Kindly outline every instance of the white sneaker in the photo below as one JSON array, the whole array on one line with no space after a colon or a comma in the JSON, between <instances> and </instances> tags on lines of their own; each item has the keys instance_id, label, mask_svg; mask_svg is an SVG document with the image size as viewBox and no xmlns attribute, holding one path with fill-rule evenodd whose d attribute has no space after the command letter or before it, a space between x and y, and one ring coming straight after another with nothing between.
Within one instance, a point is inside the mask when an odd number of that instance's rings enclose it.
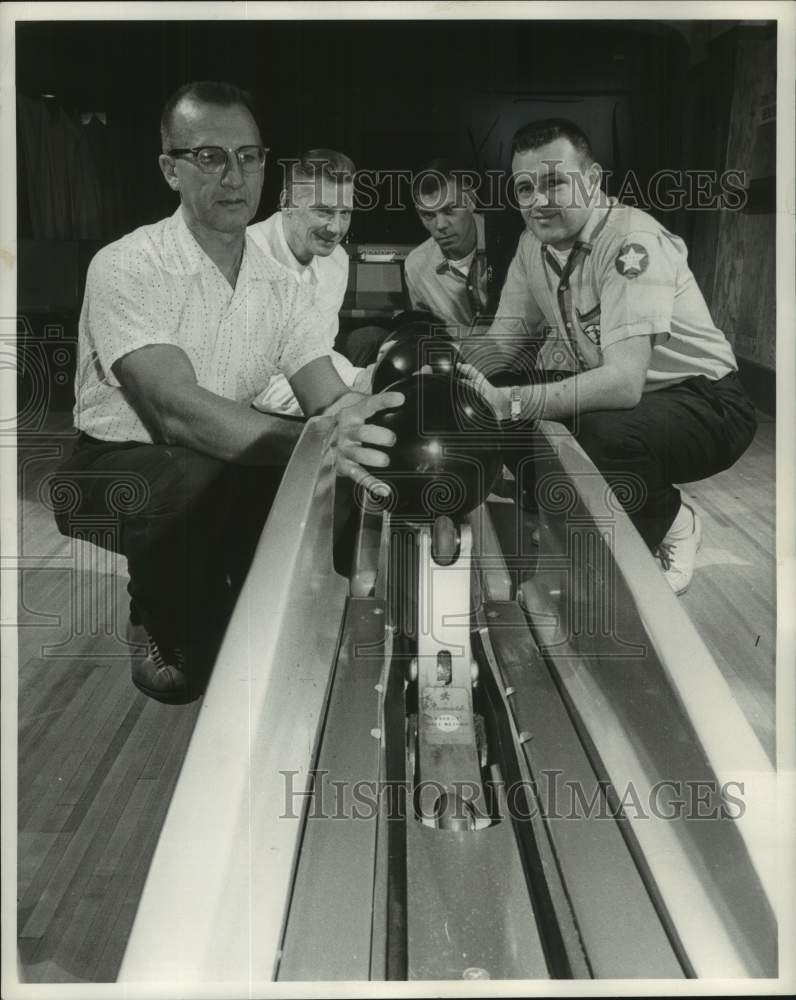
<instances>
[{"instance_id":1,"label":"white sneaker","mask_svg":"<svg viewBox=\"0 0 796 1000\"><path fill-rule=\"evenodd\" d=\"M674 524L660 544L655 554L661 565L664 575L675 594L679 596L686 592L693 578L697 553L701 544L702 532L701 519L694 509L683 502L680 509L691 513L692 525L683 529Z\"/></svg>"}]
</instances>

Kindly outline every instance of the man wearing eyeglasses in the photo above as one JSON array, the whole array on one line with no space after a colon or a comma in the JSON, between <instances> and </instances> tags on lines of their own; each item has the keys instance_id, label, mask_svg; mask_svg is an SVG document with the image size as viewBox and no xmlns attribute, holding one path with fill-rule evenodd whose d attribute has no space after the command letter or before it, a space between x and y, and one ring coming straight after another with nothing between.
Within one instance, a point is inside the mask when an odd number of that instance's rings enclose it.
<instances>
[{"instance_id":1,"label":"man wearing eyeglasses","mask_svg":"<svg viewBox=\"0 0 796 1000\"><path fill-rule=\"evenodd\" d=\"M80 323L74 420L79 433L74 452L59 471L79 492L78 520L118 525L112 545L128 558L131 625L145 628L149 656L133 661L133 682L146 694L168 702L193 697L202 689L196 665L218 642L283 470L303 424L254 411L250 405L276 372L283 372L306 415L329 414L336 418L335 445L338 471L360 482L369 477L362 465L385 466L387 456L367 445L391 445L394 435L364 421L384 406L401 404L399 393L370 398L348 392L330 362L319 315L306 301L306 292L279 269L246 237L246 227L259 206L266 155L248 94L231 84L204 82L185 85L168 100L162 113L160 168L170 188L180 195L180 205L172 217L139 229L101 250L90 265ZM59 518L60 530L69 533L77 518Z\"/></svg>"}]
</instances>

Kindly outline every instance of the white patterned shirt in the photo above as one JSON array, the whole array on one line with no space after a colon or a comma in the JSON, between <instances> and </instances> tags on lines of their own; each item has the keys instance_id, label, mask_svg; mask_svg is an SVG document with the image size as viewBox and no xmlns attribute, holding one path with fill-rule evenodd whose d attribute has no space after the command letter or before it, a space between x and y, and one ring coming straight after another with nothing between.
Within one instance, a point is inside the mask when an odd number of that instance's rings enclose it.
<instances>
[{"instance_id":1,"label":"white patterned shirt","mask_svg":"<svg viewBox=\"0 0 796 1000\"><path fill-rule=\"evenodd\" d=\"M190 359L200 386L222 397L248 404L264 390L272 376L280 371L289 379L312 360L329 354L322 332L322 321L303 287L291 280L247 236L238 279L234 289L190 233L179 207L171 217L138 229L99 251L89 267L80 323L76 383L75 426L91 436L102 440L152 442L152 437L129 402L113 372L114 362L146 345L167 344L181 348Z\"/></svg>"}]
</instances>

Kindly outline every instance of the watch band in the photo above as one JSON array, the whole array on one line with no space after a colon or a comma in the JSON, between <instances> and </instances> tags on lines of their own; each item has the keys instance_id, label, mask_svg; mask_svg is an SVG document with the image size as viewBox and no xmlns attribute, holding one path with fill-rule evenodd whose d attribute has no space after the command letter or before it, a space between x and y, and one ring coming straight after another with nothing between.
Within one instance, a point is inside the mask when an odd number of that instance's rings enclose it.
<instances>
[{"instance_id":1,"label":"watch band","mask_svg":"<svg viewBox=\"0 0 796 1000\"><path fill-rule=\"evenodd\" d=\"M521 405L520 386L512 386L510 394L510 420L513 422L518 422L521 416L522 409Z\"/></svg>"}]
</instances>

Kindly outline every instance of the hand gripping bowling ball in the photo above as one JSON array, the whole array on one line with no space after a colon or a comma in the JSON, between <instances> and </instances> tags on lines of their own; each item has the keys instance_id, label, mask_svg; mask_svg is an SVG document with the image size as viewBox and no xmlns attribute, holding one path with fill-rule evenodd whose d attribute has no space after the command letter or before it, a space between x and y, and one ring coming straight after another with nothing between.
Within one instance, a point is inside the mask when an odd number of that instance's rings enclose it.
<instances>
[{"instance_id":1,"label":"hand gripping bowling ball","mask_svg":"<svg viewBox=\"0 0 796 1000\"><path fill-rule=\"evenodd\" d=\"M381 392L396 381L418 372L428 365L433 373L448 375L453 373L459 358L459 347L450 335L441 330L435 332L432 324L424 322L413 322L403 326L388 336L380 350L380 358L372 375L372 389L374 393Z\"/></svg>"},{"instance_id":2,"label":"hand gripping bowling ball","mask_svg":"<svg viewBox=\"0 0 796 1000\"><path fill-rule=\"evenodd\" d=\"M474 509L487 497L502 466L500 424L492 406L467 381L455 376L421 373L394 383L390 388L403 394L405 401L401 407L381 411L368 421L390 428L396 435L396 443L386 451L390 459L390 467L377 470L378 477L390 486L393 494L389 508L395 516L410 520L430 521L443 514L454 519Z\"/></svg>"}]
</instances>

